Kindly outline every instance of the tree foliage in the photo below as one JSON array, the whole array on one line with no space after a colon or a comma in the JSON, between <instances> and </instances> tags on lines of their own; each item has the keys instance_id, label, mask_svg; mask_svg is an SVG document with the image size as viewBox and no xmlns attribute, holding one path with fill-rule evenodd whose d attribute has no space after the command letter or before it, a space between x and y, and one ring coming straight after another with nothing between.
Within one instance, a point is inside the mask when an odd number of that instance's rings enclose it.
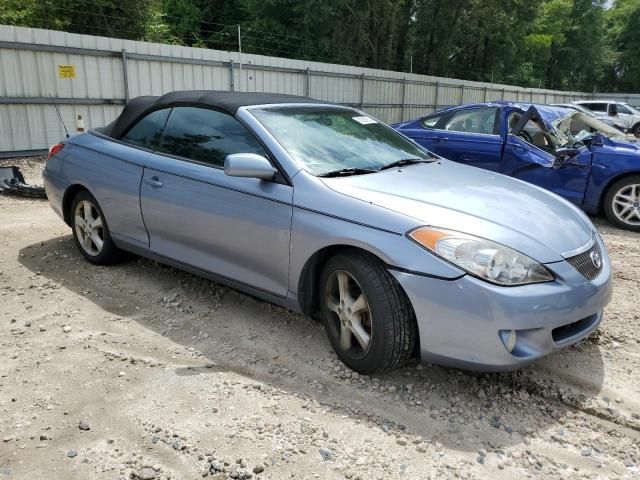
<instances>
[{"instance_id":1,"label":"tree foliage","mask_svg":"<svg viewBox=\"0 0 640 480\"><path fill-rule=\"evenodd\" d=\"M3 0L0 4L0 23L64 30L74 32L230 50L238 50L238 25L241 29L243 52L405 71L475 80L510 83L524 86L582 90L636 91L640 89L640 0L551 0L90 0Z\"/></svg>"}]
</instances>

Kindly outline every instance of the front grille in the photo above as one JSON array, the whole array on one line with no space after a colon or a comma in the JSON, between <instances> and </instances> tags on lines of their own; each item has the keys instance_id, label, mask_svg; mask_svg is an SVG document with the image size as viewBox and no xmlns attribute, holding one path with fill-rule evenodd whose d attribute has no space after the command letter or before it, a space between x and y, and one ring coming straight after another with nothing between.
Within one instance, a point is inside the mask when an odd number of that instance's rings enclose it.
<instances>
[{"instance_id":1,"label":"front grille","mask_svg":"<svg viewBox=\"0 0 640 480\"><path fill-rule=\"evenodd\" d=\"M593 246L588 250L582 253L566 259L569 263L585 277L590 280L596 278L602 269L603 260L601 250L597 242L595 242ZM594 260L599 260L598 262L594 262Z\"/></svg>"}]
</instances>

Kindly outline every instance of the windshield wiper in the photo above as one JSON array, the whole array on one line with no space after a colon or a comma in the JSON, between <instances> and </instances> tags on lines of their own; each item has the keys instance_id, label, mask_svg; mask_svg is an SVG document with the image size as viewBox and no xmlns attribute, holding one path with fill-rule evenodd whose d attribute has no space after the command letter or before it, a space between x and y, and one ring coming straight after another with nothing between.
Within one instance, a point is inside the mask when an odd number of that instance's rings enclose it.
<instances>
[{"instance_id":1,"label":"windshield wiper","mask_svg":"<svg viewBox=\"0 0 640 480\"><path fill-rule=\"evenodd\" d=\"M384 170L397 167L414 164L421 163L431 163L436 160L419 159L415 158L416 159L411 158L409 159L402 159L388 164L380 168L379 170Z\"/></svg>"},{"instance_id":2,"label":"windshield wiper","mask_svg":"<svg viewBox=\"0 0 640 480\"><path fill-rule=\"evenodd\" d=\"M317 175L319 177L334 177L355 175L373 173L377 172L378 170L369 169L365 168L345 168L336 170Z\"/></svg>"}]
</instances>

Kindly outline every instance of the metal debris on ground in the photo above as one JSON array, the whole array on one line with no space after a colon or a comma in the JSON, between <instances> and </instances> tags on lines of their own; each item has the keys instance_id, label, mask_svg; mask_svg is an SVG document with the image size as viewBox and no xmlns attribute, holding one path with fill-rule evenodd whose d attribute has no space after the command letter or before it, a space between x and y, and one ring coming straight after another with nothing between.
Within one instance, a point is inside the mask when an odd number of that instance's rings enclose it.
<instances>
[{"instance_id":1,"label":"metal debris on ground","mask_svg":"<svg viewBox=\"0 0 640 480\"><path fill-rule=\"evenodd\" d=\"M18 167L14 166L8 167L0 167L0 192L6 194L25 197L36 198L46 198L45 190L43 186L30 185L26 183L23 175Z\"/></svg>"}]
</instances>

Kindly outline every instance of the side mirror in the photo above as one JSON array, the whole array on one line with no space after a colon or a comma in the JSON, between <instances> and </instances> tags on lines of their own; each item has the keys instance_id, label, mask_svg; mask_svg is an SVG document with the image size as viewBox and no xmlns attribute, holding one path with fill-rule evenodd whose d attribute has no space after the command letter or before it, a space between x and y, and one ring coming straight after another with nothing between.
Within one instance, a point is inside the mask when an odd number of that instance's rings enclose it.
<instances>
[{"instance_id":1,"label":"side mirror","mask_svg":"<svg viewBox=\"0 0 640 480\"><path fill-rule=\"evenodd\" d=\"M272 180L277 171L266 158L260 155L252 153L229 154L225 159L224 170L226 175L234 177L241 177L256 178L262 180Z\"/></svg>"}]
</instances>

